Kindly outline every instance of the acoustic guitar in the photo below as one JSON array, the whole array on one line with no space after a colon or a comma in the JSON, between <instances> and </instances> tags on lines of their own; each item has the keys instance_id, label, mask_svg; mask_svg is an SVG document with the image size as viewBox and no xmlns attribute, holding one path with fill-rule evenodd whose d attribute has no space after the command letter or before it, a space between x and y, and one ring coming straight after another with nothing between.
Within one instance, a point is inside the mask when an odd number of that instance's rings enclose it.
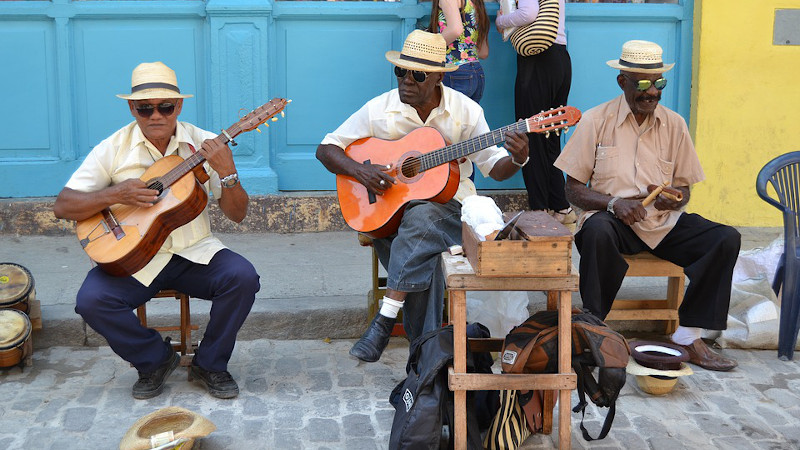
<instances>
[{"instance_id":1,"label":"acoustic guitar","mask_svg":"<svg viewBox=\"0 0 800 450\"><path fill-rule=\"evenodd\" d=\"M205 158L198 152L185 159L177 155L171 155L160 159L147 169L140 178L146 183L148 188L159 191L158 198L152 207L146 208L119 204L108 207L91 217L77 222L76 233L81 246L91 259L104 271L115 276L129 276L140 270L153 258L172 231L196 218L207 207L208 197L201 184L209 179L202 167ZM223 144L230 142L238 135L256 128L281 112L289 101L282 98L276 98L255 109L214 139Z\"/></svg>"},{"instance_id":2,"label":"acoustic guitar","mask_svg":"<svg viewBox=\"0 0 800 450\"><path fill-rule=\"evenodd\" d=\"M380 196L371 193L352 176L336 175L338 199L344 219L351 228L375 238L386 237L396 232L406 205L413 200L425 200L446 203L456 194L460 180L458 159L504 141L506 132L547 133L556 132L574 125L580 120L581 114L577 108L566 106L547 111L479 136L455 144L449 145L438 131L430 127L422 127L397 140L390 141L372 137L360 139L349 145L345 150L346 155L359 163L390 166L388 173L398 181Z\"/></svg>"}]
</instances>

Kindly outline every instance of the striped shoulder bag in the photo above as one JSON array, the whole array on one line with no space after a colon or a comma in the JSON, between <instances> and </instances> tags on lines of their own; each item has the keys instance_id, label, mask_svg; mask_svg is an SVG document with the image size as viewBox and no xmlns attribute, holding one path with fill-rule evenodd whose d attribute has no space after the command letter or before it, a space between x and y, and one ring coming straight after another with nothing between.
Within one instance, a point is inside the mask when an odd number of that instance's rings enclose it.
<instances>
[{"instance_id":1,"label":"striped shoulder bag","mask_svg":"<svg viewBox=\"0 0 800 450\"><path fill-rule=\"evenodd\" d=\"M539 13L532 23L518 28L509 38L516 52L521 56L532 56L542 52L550 47L554 42L557 36L559 19L559 0L539 0Z\"/></svg>"}]
</instances>

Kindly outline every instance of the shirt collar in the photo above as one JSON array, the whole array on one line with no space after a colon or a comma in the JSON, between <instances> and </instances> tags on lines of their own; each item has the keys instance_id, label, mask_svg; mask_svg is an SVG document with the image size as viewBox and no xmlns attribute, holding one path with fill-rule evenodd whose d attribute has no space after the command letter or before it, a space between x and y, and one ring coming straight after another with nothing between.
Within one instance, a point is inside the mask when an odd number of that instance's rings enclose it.
<instances>
[{"instance_id":1,"label":"shirt collar","mask_svg":"<svg viewBox=\"0 0 800 450\"><path fill-rule=\"evenodd\" d=\"M181 143L185 143L190 146L197 148L190 135L179 120L176 125L176 132L171 138L164 156L178 152ZM155 148L155 146L147 140L137 122L133 122L134 126L131 135L131 147L134 148L140 144L149 147Z\"/></svg>"},{"instance_id":2,"label":"shirt collar","mask_svg":"<svg viewBox=\"0 0 800 450\"><path fill-rule=\"evenodd\" d=\"M386 112L390 113L393 112L399 113L408 118L415 118L419 121L419 116L416 110L411 106L402 102L399 96L399 91L396 87L397 95L392 96L387 105ZM448 111L447 105L450 103L452 94L442 83L439 83L439 87L442 93L439 105L431 111L428 120L441 114Z\"/></svg>"},{"instance_id":3,"label":"shirt collar","mask_svg":"<svg viewBox=\"0 0 800 450\"><path fill-rule=\"evenodd\" d=\"M617 112L617 120L615 125L618 129L626 120L630 115L635 122L635 118L625 98L624 93L617 98L618 103ZM654 119L653 126L658 125L665 122L666 118L664 108L659 101L659 103L654 112Z\"/></svg>"}]
</instances>

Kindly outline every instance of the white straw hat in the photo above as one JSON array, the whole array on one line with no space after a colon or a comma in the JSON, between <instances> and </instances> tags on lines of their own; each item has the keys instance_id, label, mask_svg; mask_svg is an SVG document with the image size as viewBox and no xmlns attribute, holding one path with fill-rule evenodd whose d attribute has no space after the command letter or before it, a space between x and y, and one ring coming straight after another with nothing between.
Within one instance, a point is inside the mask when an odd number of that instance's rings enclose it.
<instances>
[{"instance_id":1,"label":"white straw hat","mask_svg":"<svg viewBox=\"0 0 800 450\"><path fill-rule=\"evenodd\" d=\"M662 48L657 44L652 42L639 40L631 40L623 44L622 49L622 54L618 60L608 60L606 64L613 68L629 72L644 73L650 74L657 73L663 73L672 69L674 63L668 64L664 64L662 58Z\"/></svg>"},{"instance_id":2,"label":"white straw hat","mask_svg":"<svg viewBox=\"0 0 800 450\"><path fill-rule=\"evenodd\" d=\"M407 37L405 41L401 52L395 51L388 51L385 55L387 60L396 66L410 70L429 72L450 72L458 69L456 65L446 63L446 52L447 44L441 34L435 33L431 33L420 30L414 30Z\"/></svg>"},{"instance_id":3,"label":"white straw hat","mask_svg":"<svg viewBox=\"0 0 800 450\"><path fill-rule=\"evenodd\" d=\"M117 97L129 100L159 99L178 98L188 98L194 95L181 94L177 84L177 79L174 71L161 62L154 62L152 63L141 63L132 71L131 88L131 94L118 94Z\"/></svg>"}]
</instances>

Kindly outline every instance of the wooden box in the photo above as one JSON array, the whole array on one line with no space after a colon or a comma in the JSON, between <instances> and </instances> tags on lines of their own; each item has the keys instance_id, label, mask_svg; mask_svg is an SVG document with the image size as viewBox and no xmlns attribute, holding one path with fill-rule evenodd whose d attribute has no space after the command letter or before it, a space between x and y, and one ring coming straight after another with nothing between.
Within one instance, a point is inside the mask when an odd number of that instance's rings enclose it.
<instances>
[{"instance_id":1,"label":"wooden box","mask_svg":"<svg viewBox=\"0 0 800 450\"><path fill-rule=\"evenodd\" d=\"M572 233L567 228L544 211L526 211L520 217L513 232L508 239L497 241L491 240L483 241L470 226L462 222L463 250L477 276L498 277L519 276L542 277L566 276L571 273ZM505 221L516 213L505 213Z\"/></svg>"}]
</instances>

